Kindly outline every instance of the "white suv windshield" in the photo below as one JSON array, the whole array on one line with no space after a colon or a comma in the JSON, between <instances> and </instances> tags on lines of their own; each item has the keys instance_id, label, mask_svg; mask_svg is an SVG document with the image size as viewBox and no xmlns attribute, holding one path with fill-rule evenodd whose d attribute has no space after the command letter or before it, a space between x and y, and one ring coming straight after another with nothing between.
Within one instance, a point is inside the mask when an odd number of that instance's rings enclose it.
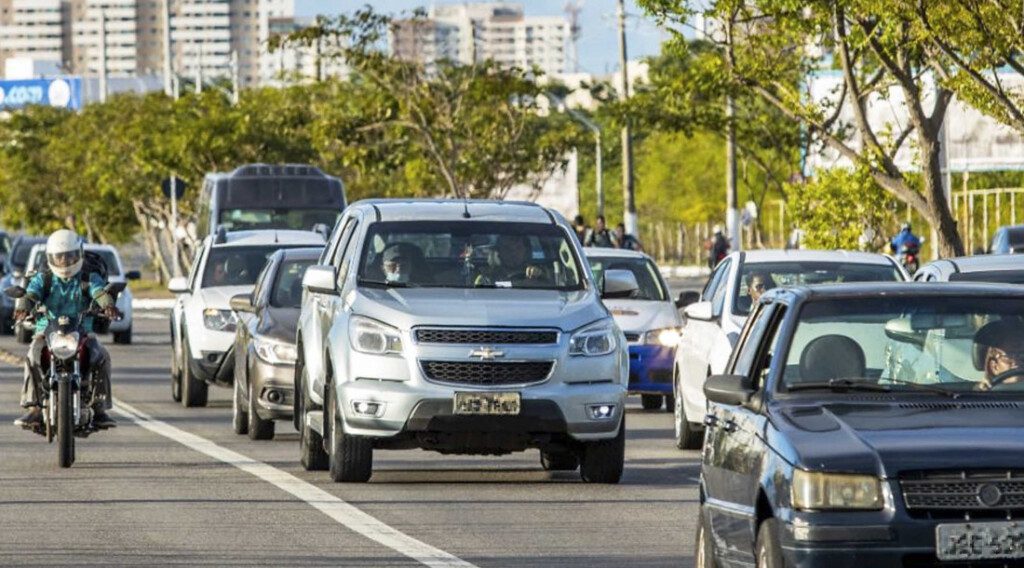
<instances>
[{"instance_id":1,"label":"white suv windshield","mask_svg":"<svg viewBox=\"0 0 1024 568\"><path fill-rule=\"evenodd\" d=\"M463 288L514 288L576 290L583 289L583 271L567 233L555 225L524 223L471 221L432 222L378 222L370 227L361 256L359 279L362 285Z\"/></svg>"},{"instance_id":2,"label":"white suv windshield","mask_svg":"<svg viewBox=\"0 0 1024 568\"><path fill-rule=\"evenodd\" d=\"M771 262L745 263L741 265L739 285L736 287L733 311L735 315L747 316L756 300L764 292L773 288L781 287L833 283L874 282L893 282L903 280L895 265L848 262L806 262L786 261L784 262Z\"/></svg>"}]
</instances>

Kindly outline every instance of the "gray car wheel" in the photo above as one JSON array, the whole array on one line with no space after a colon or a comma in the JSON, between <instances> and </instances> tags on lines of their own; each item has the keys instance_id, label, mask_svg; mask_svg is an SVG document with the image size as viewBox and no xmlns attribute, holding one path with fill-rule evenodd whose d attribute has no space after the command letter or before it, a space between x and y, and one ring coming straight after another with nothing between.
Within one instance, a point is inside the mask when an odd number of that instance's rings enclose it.
<instances>
[{"instance_id":1,"label":"gray car wheel","mask_svg":"<svg viewBox=\"0 0 1024 568\"><path fill-rule=\"evenodd\" d=\"M257 413L256 404L256 400L258 395L255 391L255 385L250 377L248 392L248 434L250 439L255 440L268 440L273 439L275 432L275 424L273 420L267 420L261 419Z\"/></svg>"},{"instance_id":2,"label":"gray car wheel","mask_svg":"<svg viewBox=\"0 0 1024 568\"><path fill-rule=\"evenodd\" d=\"M249 421L246 409L241 400L240 386L240 382L236 376L233 387L232 406L232 422L233 430L236 434L241 435L247 434L249 430Z\"/></svg>"}]
</instances>

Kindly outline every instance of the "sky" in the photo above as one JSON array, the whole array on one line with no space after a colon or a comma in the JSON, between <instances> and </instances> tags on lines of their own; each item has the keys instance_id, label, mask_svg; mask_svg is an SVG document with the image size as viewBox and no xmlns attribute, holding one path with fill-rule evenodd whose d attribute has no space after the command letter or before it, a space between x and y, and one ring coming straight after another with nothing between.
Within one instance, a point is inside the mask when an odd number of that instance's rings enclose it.
<instances>
[{"instance_id":1,"label":"sky","mask_svg":"<svg viewBox=\"0 0 1024 568\"><path fill-rule=\"evenodd\" d=\"M604 74L618 69L618 38L616 30L616 0L582 0L582 11L580 15L581 34L578 45L581 71L596 74ZM310 16L318 14L336 14L344 11L349 12L368 4L378 11L390 13L438 4L464 3L456 0L296 0L296 13L301 16ZM630 59L657 54L662 40L666 37L636 4L634 0L626 0L627 22L627 50ZM506 0L524 5L526 15L564 15L565 0Z\"/></svg>"}]
</instances>

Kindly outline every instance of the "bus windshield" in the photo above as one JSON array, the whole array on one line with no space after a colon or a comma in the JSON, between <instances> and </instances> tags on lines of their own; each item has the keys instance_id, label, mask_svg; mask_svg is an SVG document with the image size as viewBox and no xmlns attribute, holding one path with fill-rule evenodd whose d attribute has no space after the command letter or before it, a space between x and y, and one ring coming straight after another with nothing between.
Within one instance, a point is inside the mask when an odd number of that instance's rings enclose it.
<instances>
[{"instance_id":1,"label":"bus windshield","mask_svg":"<svg viewBox=\"0 0 1024 568\"><path fill-rule=\"evenodd\" d=\"M309 209L259 209L235 208L222 210L217 224L230 231L245 230L275 229L310 230L317 224L324 224L331 228L341 214L341 210Z\"/></svg>"}]
</instances>

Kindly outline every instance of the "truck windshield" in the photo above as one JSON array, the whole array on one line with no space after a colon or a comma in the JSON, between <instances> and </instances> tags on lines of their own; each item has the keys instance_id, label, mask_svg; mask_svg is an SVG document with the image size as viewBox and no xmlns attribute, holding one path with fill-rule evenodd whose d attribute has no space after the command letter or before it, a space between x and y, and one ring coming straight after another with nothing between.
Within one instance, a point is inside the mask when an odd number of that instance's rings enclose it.
<instances>
[{"instance_id":1,"label":"truck windshield","mask_svg":"<svg viewBox=\"0 0 1024 568\"><path fill-rule=\"evenodd\" d=\"M944 390L953 392L1024 393L1024 301L1016 298L948 296L849 298L810 301L802 308L786 359L781 390L843 389L868 386L894 391Z\"/></svg>"},{"instance_id":2,"label":"truck windshield","mask_svg":"<svg viewBox=\"0 0 1024 568\"><path fill-rule=\"evenodd\" d=\"M376 222L369 230L361 256L359 278L361 285L376 286L467 288L515 288L561 290L581 290L584 285L584 274L577 252L568 235L562 228L549 224L470 221L443 222Z\"/></svg>"},{"instance_id":3,"label":"truck windshield","mask_svg":"<svg viewBox=\"0 0 1024 568\"><path fill-rule=\"evenodd\" d=\"M333 227L337 219L341 214L341 210L309 209L254 209L236 208L221 211L218 226L224 227L230 231L272 229L311 230L316 224L323 224L329 227Z\"/></svg>"}]
</instances>

